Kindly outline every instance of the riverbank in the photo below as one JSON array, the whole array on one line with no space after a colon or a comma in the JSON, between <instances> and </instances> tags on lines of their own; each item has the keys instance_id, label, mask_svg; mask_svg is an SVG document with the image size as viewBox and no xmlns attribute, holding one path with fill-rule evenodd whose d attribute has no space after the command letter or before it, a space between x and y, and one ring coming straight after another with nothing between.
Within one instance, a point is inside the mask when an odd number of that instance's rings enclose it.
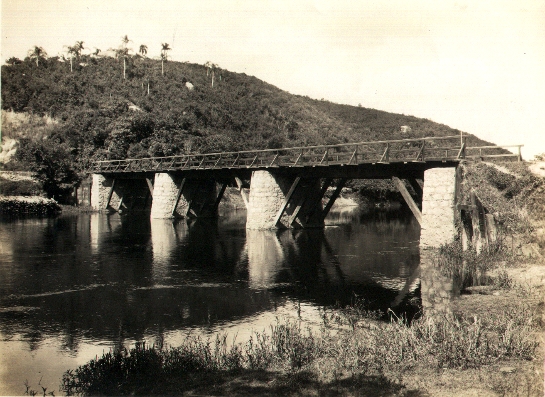
<instances>
[{"instance_id":1,"label":"riverbank","mask_svg":"<svg viewBox=\"0 0 545 397\"><path fill-rule=\"evenodd\" d=\"M176 348L157 349L140 345L128 352L109 353L64 376L65 391L88 394L231 395L350 395L395 396L543 396L543 302L545 266L527 257L514 256L504 266L491 272L488 285L478 293L462 295L454 304L453 313L438 317L421 318L412 322L392 316L391 322L376 321L376 313L368 312L359 304L344 308L323 310L323 328L313 331L300 322L280 319L263 333L255 333L252 338L234 345L220 336L209 341L191 338Z\"/></svg>"},{"instance_id":2,"label":"riverbank","mask_svg":"<svg viewBox=\"0 0 545 397\"><path fill-rule=\"evenodd\" d=\"M61 208L55 200L36 196L27 197L25 196L0 196L0 215L4 217L15 216L24 216L28 215L47 216L56 215L61 212Z\"/></svg>"}]
</instances>

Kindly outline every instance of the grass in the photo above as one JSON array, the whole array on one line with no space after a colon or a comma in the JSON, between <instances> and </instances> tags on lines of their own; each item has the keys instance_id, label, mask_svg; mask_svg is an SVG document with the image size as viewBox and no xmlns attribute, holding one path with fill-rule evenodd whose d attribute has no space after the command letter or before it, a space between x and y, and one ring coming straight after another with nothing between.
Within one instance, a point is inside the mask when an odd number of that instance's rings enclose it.
<instances>
[{"instance_id":1,"label":"grass","mask_svg":"<svg viewBox=\"0 0 545 397\"><path fill-rule=\"evenodd\" d=\"M351 380L386 382L390 389L399 391L403 388L391 379L387 383L384 374L394 371L401 373L422 365L437 370L448 368L460 369L475 368L507 359L531 360L535 356L537 344L532 338L532 331L535 327L533 312L526 310L509 312L500 318L465 318L449 314L442 318L421 318L408 323L406 319L393 316L390 322L384 323L373 321L354 323L352 327L339 330L331 326L324 326L319 332L304 328L299 321L279 321L267 332L255 333L245 342L228 341L226 336L218 336L210 341L191 336L179 347L164 348L137 343L134 348L112 351L64 374L61 390L68 394L94 395L99 394L179 394L193 391L203 385L203 379L207 379L208 386L221 394L226 391L227 384L244 377L273 379L282 384L282 393L291 394L303 385L293 383L293 379L304 378L316 387L337 384L348 375Z\"/></svg>"},{"instance_id":2,"label":"grass","mask_svg":"<svg viewBox=\"0 0 545 397\"><path fill-rule=\"evenodd\" d=\"M442 273L446 276L452 278L457 286L463 291L469 287L476 286L492 285L498 288L510 288L513 284L505 268L514 265L519 260L519 256L515 250L507 244L505 237L500 234L495 242L485 246L481 252L477 252L475 248L471 247L464 251L459 240L440 246L434 259L434 265L440 268ZM496 270L496 277L490 277L491 270Z\"/></svg>"}]
</instances>

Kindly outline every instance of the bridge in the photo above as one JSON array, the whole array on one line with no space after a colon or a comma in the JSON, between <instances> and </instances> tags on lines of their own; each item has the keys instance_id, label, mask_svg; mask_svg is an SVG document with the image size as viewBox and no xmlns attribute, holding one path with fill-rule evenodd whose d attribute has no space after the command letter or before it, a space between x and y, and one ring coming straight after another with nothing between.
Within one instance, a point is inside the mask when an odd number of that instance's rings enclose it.
<instances>
[{"instance_id":1,"label":"bridge","mask_svg":"<svg viewBox=\"0 0 545 397\"><path fill-rule=\"evenodd\" d=\"M452 212L455 197L456 167L463 160L505 157L521 159L519 144L517 154L509 153L497 146L468 147L467 136L446 136L382 141L272 149L99 161L93 163L90 170L93 174L91 201L93 207L100 210L129 211L149 209L153 218L196 217L212 217L217 215L218 208L228 184L237 185L247 209L247 229L254 229L323 227L324 219L349 179L392 179L418 221L425 230L427 208L441 208L441 212L433 213L433 223L437 223L437 217ZM443 193L426 198L424 194L424 180L429 194L441 188ZM422 213L422 200L429 202ZM438 223L454 225L452 221ZM447 235L453 231L448 227Z\"/></svg>"},{"instance_id":2,"label":"bridge","mask_svg":"<svg viewBox=\"0 0 545 397\"><path fill-rule=\"evenodd\" d=\"M397 140L288 148L101 161L92 164L91 204L95 209L120 211L149 210L152 219L183 217L212 217L217 215L219 205L229 184L237 186L247 209L246 229L304 228L323 227L325 218L349 179L391 179L403 197L421 226L420 245L421 249L420 274L423 306L428 313L444 310L456 290L452 280L448 279L435 267L431 252L428 248L451 242L456 235L456 222L463 224L462 241L470 241L476 246L492 227L486 226L494 222L493 216L484 212L475 195L471 195L471 205L462 203L460 190L462 174L458 166L461 161L506 158L521 160L520 145L507 146L518 148L518 154L512 154L497 146L468 147L466 135Z\"/></svg>"}]
</instances>

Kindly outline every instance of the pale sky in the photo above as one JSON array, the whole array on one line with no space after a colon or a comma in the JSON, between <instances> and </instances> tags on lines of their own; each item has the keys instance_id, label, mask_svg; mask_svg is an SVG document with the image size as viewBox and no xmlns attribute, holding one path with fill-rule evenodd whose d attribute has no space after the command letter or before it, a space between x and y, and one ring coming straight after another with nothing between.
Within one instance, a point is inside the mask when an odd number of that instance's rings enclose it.
<instances>
[{"instance_id":1,"label":"pale sky","mask_svg":"<svg viewBox=\"0 0 545 397\"><path fill-rule=\"evenodd\" d=\"M129 46L136 51L141 44L148 45L148 56L159 56L161 42L170 43L172 60L204 64L207 60L231 71L252 75L291 93L337 102L427 118L476 135L497 144L524 144L523 155L527 159L545 151L545 0L444 1L388 0L361 1L349 0L217 0L201 1L165 0L152 2L141 0L2 0L2 30L1 57L3 62L12 56L23 58L33 45L42 46L51 57L63 52L63 46L83 40L88 48L106 50L120 45L122 36L127 35L132 41Z\"/></svg>"}]
</instances>

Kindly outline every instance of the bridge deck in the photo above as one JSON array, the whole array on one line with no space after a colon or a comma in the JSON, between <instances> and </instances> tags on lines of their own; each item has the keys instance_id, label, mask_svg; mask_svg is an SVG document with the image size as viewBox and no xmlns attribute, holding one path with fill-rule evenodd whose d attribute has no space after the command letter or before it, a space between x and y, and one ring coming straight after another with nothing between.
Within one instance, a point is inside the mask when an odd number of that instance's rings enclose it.
<instances>
[{"instance_id":1,"label":"bridge deck","mask_svg":"<svg viewBox=\"0 0 545 397\"><path fill-rule=\"evenodd\" d=\"M96 161L89 170L96 173L136 173L149 172L227 170L237 169L252 170L266 168L320 167L328 167L373 164L456 162L468 157L477 157L518 156L516 155L498 153L499 147L467 148L464 140L458 136L448 136L384 141L349 143L343 144L301 147L187 155L117 160ZM487 149L490 154L483 156L483 149ZM471 156L470 152L480 150L476 155Z\"/></svg>"}]
</instances>

